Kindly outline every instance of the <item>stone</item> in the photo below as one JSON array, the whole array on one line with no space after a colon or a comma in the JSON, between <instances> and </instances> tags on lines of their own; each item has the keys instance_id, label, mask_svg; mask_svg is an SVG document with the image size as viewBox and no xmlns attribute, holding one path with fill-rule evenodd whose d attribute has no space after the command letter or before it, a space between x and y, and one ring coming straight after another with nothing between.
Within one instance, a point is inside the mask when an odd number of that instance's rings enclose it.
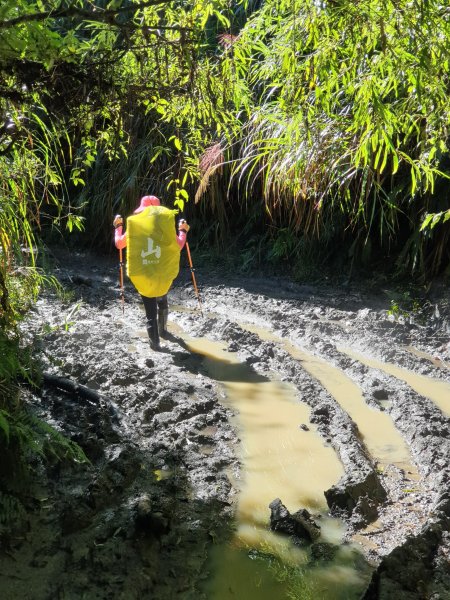
<instances>
[{"instance_id":1,"label":"stone","mask_svg":"<svg viewBox=\"0 0 450 600\"><path fill-rule=\"evenodd\" d=\"M270 526L272 530L287 534L298 538L310 541L317 539L320 535L320 527L315 523L310 514L306 509L301 509L295 513L291 514L278 497L268 505L271 510L270 521Z\"/></svg>"}]
</instances>

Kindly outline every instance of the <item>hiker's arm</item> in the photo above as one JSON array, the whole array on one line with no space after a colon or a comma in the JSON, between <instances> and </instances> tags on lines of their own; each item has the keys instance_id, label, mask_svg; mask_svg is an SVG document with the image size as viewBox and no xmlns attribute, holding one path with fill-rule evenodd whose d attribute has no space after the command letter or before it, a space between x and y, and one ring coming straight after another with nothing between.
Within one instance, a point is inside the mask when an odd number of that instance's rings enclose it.
<instances>
[{"instance_id":1,"label":"hiker's arm","mask_svg":"<svg viewBox=\"0 0 450 600\"><path fill-rule=\"evenodd\" d=\"M126 232L122 234L122 226L118 226L115 230L115 245L117 249L122 249L126 247L127 243L126 236Z\"/></svg>"},{"instance_id":2,"label":"hiker's arm","mask_svg":"<svg viewBox=\"0 0 450 600\"><path fill-rule=\"evenodd\" d=\"M177 236L177 242L180 248L180 250L183 249L184 246L186 241L186 232L181 230L179 230Z\"/></svg>"},{"instance_id":3,"label":"hiker's arm","mask_svg":"<svg viewBox=\"0 0 450 600\"><path fill-rule=\"evenodd\" d=\"M183 249L184 245L185 245L187 236L187 232L189 231L190 227L184 219L181 219L178 223L178 227L177 242L180 248L180 250Z\"/></svg>"}]
</instances>

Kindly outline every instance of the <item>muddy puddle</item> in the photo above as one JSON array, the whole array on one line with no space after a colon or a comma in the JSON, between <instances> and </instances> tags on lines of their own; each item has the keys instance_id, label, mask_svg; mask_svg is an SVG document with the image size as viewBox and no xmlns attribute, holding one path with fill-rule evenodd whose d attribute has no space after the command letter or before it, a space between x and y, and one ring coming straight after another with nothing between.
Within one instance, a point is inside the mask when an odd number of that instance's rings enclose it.
<instances>
[{"instance_id":1,"label":"muddy puddle","mask_svg":"<svg viewBox=\"0 0 450 600\"><path fill-rule=\"evenodd\" d=\"M298 401L295 387L272 377L263 377L246 364L238 361L235 354L227 352L223 343L183 336L187 345L191 351L204 357L203 364L210 377L221 383L226 393L225 403L237 413L235 425L240 439L240 458L242 465L242 480L232 482L239 490L236 517L236 531L230 543L212 547L209 560L209 568L213 575L205 587L206 597L216 600L228 598L265 599L296 597L314 597L332 600L357 597L367 582L367 568L360 568L364 562L353 545L339 546L343 533L341 521L328 517L324 491L338 481L343 473L343 468L333 449L325 444L309 420L310 408ZM269 523L270 514L269 503L279 497L291 513L305 507L319 520L322 532L320 540L336 548L335 556L325 564L312 560L310 549L293 546L288 537L270 532Z\"/></svg>"},{"instance_id":2,"label":"muddy puddle","mask_svg":"<svg viewBox=\"0 0 450 600\"><path fill-rule=\"evenodd\" d=\"M424 375L418 374L397 366L391 363L384 362L358 353L349 348L342 347L338 350L369 367L380 370L406 383L419 394L428 398L437 405L445 415L450 416L450 382L437 379Z\"/></svg>"},{"instance_id":3,"label":"muddy puddle","mask_svg":"<svg viewBox=\"0 0 450 600\"><path fill-rule=\"evenodd\" d=\"M417 349L413 346L405 346L404 349L411 354L420 358L426 359L430 362L435 366L441 369L450 370L450 363L443 360L438 356L434 356L430 354Z\"/></svg>"},{"instance_id":4,"label":"muddy puddle","mask_svg":"<svg viewBox=\"0 0 450 600\"><path fill-rule=\"evenodd\" d=\"M345 373L325 360L298 348L289 342L260 327L244 323L239 323L242 327L258 335L261 339L278 343L295 359L301 362L302 367L324 387L335 399L357 425L362 440L374 460L382 466L393 464L409 473L414 479L418 478L418 473L416 468L412 463L410 452L400 433L396 429L389 415L367 405L360 389Z\"/></svg>"}]
</instances>

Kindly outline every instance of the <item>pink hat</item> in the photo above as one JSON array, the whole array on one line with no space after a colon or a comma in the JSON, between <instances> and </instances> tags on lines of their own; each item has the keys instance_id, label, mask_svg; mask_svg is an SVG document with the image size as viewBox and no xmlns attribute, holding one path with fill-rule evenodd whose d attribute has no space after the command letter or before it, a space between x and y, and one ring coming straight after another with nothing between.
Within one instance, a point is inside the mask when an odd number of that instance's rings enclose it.
<instances>
[{"instance_id":1,"label":"pink hat","mask_svg":"<svg viewBox=\"0 0 450 600\"><path fill-rule=\"evenodd\" d=\"M136 214L141 212L146 208L150 206L160 206L160 201L156 196L150 195L146 195L148 196L143 196L140 201L140 206L133 212Z\"/></svg>"}]
</instances>

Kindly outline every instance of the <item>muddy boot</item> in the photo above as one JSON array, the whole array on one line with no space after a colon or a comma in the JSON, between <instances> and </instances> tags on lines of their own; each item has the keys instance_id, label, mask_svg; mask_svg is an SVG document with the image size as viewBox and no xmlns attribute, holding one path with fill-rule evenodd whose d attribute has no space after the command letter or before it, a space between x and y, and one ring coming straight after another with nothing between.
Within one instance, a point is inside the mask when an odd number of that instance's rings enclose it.
<instances>
[{"instance_id":1,"label":"muddy boot","mask_svg":"<svg viewBox=\"0 0 450 600\"><path fill-rule=\"evenodd\" d=\"M160 351L161 349L157 327L147 327L147 330L149 338L150 346L153 351Z\"/></svg>"},{"instance_id":2,"label":"muddy boot","mask_svg":"<svg viewBox=\"0 0 450 600\"><path fill-rule=\"evenodd\" d=\"M158 312L158 324L159 336L164 339L167 339L168 337L167 323L168 319L168 309L160 309Z\"/></svg>"}]
</instances>

